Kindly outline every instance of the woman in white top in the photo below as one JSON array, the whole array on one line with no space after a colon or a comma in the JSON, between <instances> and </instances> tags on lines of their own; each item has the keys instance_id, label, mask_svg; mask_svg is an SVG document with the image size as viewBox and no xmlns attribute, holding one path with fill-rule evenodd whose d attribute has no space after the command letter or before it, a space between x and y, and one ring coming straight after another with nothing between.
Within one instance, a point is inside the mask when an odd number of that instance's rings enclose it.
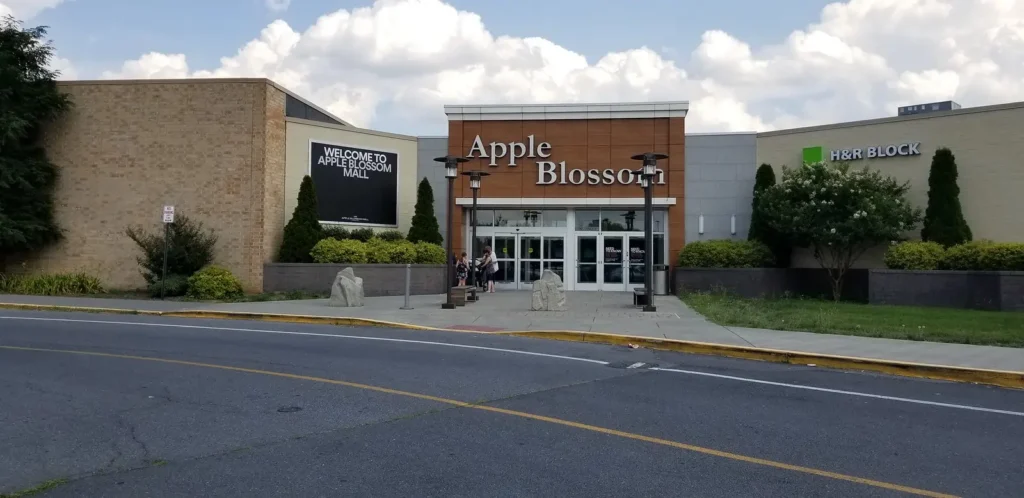
<instances>
[{"instance_id":1,"label":"woman in white top","mask_svg":"<svg viewBox=\"0 0 1024 498\"><path fill-rule=\"evenodd\" d=\"M486 292L490 293L494 293L495 280L495 275L498 269L498 264L494 257L493 253L490 246L485 246L481 263L481 267L486 278L487 286Z\"/></svg>"}]
</instances>

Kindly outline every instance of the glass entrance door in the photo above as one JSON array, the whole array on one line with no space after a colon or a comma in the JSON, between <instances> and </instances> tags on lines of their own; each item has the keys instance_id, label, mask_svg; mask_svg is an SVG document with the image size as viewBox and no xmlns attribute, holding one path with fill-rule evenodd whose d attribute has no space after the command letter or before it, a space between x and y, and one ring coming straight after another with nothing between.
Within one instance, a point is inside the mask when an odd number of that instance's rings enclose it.
<instances>
[{"instance_id":1,"label":"glass entrance door","mask_svg":"<svg viewBox=\"0 0 1024 498\"><path fill-rule=\"evenodd\" d=\"M629 272L627 290L631 290L634 287L643 286L645 282L645 259L646 249L644 236L627 236L629 255L628 268Z\"/></svg>"},{"instance_id":2,"label":"glass entrance door","mask_svg":"<svg viewBox=\"0 0 1024 498\"><path fill-rule=\"evenodd\" d=\"M624 251L624 237L620 235L602 235L602 248L603 256L602 273L601 290L624 290L626 262Z\"/></svg>"},{"instance_id":3,"label":"glass entrance door","mask_svg":"<svg viewBox=\"0 0 1024 498\"><path fill-rule=\"evenodd\" d=\"M575 290L600 290L599 277L600 257L599 259L598 243L599 237L596 235L579 235L576 241L576 255L577 256Z\"/></svg>"},{"instance_id":4,"label":"glass entrance door","mask_svg":"<svg viewBox=\"0 0 1024 498\"><path fill-rule=\"evenodd\" d=\"M494 234L492 246L499 268L495 276L495 287L508 290L520 290L531 289L533 282L541 278L543 269L550 269L564 279L565 253L565 237L561 235L548 235L524 233L520 234ZM492 237L486 236L478 238L478 243L489 245Z\"/></svg>"},{"instance_id":5,"label":"glass entrance door","mask_svg":"<svg viewBox=\"0 0 1024 498\"><path fill-rule=\"evenodd\" d=\"M577 265L575 289L582 290L625 291L643 282L643 236L611 233L613 234L577 235Z\"/></svg>"},{"instance_id":6,"label":"glass entrance door","mask_svg":"<svg viewBox=\"0 0 1024 498\"><path fill-rule=\"evenodd\" d=\"M495 286L503 288L515 288L517 263L516 259L518 244L516 234L510 234L508 235L494 235L494 243L492 247L495 258L498 263L498 271L494 276Z\"/></svg>"}]
</instances>

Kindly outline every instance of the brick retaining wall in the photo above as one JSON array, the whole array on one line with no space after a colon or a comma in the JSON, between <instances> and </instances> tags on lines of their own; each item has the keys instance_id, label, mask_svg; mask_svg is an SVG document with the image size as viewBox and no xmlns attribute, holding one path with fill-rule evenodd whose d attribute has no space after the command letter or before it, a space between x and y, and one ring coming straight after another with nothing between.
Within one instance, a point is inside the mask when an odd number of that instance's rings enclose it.
<instances>
[{"instance_id":1,"label":"brick retaining wall","mask_svg":"<svg viewBox=\"0 0 1024 498\"><path fill-rule=\"evenodd\" d=\"M364 289L366 297L404 295L405 287L406 265L376 264L346 265L332 264L272 263L264 265L264 273L263 286L264 292L284 292L295 291L318 292L329 292L336 275L346 267L352 267L356 276L363 279ZM446 265L412 265L411 272L410 294L417 295L440 294L445 293Z\"/></svg>"}]
</instances>

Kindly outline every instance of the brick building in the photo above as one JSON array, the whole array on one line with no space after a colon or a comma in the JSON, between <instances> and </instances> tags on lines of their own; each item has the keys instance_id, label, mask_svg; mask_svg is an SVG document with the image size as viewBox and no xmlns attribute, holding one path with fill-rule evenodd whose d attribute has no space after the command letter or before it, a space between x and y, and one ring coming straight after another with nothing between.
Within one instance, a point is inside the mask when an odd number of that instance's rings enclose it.
<instances>
[{"instance_id":1,"label":"brick building","mask_svg":"<svg viewBox=\"0 0 1024 498\"><path fill-rule=\"evenodd\" d=\"M267 79L200 79L188 80L90 81L60 83L60 89L70 95L75 107L48 130L44 145L60 172L56 196L56 217L65 234L63 241L41 253L7 263L13 271L42 272L84 271L100 277L109 288L135 288L145 285L135 260L140 253L124 231L135 224L153 232L161 229L161 207L173 204L178 212L203 223L218 236L214 260L232 270L250 292L262 290L263 264L273 259L279 247L284 226L295 205L299 183L310 170L310 151L313 143L387 150L395 154L395 183L405 192L416 190L416 138L356 128ZM407 229L415 199L398 198L394 224L364 224L378 228Z\"/></svg>"}]
</instances>

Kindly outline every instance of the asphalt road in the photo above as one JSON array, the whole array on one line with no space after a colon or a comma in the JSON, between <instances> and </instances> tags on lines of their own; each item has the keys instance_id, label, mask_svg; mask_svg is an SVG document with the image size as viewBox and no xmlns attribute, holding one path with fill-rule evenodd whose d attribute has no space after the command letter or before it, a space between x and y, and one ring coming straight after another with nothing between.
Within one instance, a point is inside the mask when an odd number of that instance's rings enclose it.
<instances>
[{"instance_id":1,"label":"asphalt road","mask_svg":"<svg viewBox=\"0 0 1024 498\"><path fill-rule=\"evenodd\" d=\"M471 334L107 315L0 311L0 494L21 491L54 479L67 480L41 496L591 496L1021 496L1024 489L1024 391L609 346Z\"/></svg>"}]
</instances>

